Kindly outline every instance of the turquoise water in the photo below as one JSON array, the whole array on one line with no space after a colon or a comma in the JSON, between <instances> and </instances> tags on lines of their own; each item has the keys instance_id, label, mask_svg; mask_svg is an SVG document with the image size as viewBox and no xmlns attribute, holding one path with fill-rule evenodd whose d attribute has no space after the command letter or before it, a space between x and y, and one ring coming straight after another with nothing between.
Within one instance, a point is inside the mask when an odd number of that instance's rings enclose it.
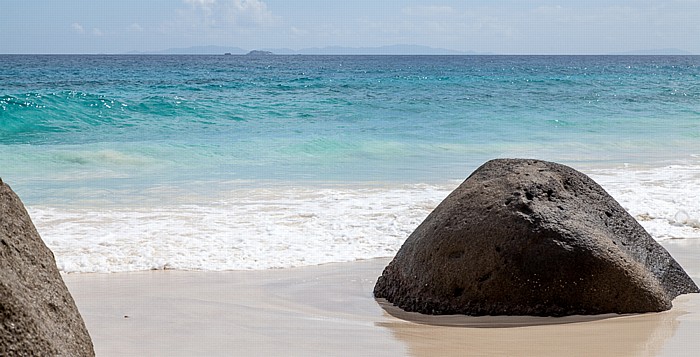
<instances>
[{"instance_id":1,"label":"turquoise water","mask_svg":"<svg viewBox=\"0 0 700 357\"><path fill-rule=\"evenodd\" d=\"M252 220L269 207L285 207L309 228L299 234L314 236L351 227L313 226L313 217L333 206L313 206L314 200L347 195L357 203L377 199L378 210L405 204L429 191L434 192L419 209L424 213L481 163L495 157L528 157L559 161L584 170L613 169L632 166L647 171L673 164L694 168L700 156L700 57L552 56L197 56L0 56L0 177L11 185L39 218L44 237L59 251L71 232L89 226L93 235L106 225L133 225L137 219L123 212L145 210L171 209L170 217L185 211L178 205L196 205L209 213L213 201ZM137 236L139 244L161 236L165 226L181 227L183 216L179 222L165 221L122 236ZM219 240L231 226L210 222L197 227L213 227ZM392 234L399 240L419 222L417 217ZM78 223L79 217L99 213L110 220ZM245 212L235 211L230 205L257 196L259 201L248 201ZM245 232L274 240L279 233ZM363 231L346 239L356 240L375 233ZM202 239L193 227L188 240ZM73 217L73 226L60 226L67 217ZM408 187L403 197L391 187ZM85 247L70 245L65 254ZM231 219L221 210L221 222Z\"/></svg>"},{"instance_id":2,"label":"turquoise water","mask_svg":"<svg viewBox=\"0 0 700 357\"><path fill-rule=\"evenodd\" d=\"M571 164L646 163L682 158L700 152L700 57L573 57L469 56L465 57L359 56L278 56L259 58L238 56L3 56L0 78L0 159L3 177L10 182L45 185L60 189L62 185L77 187L97 185L96 180L114 185L150 186L169 182L175 184L195 181L262 180L303 183L336 181L435 182L463 178L478 164L492 157L524 156L563 161ZM31 203L52 198L22 187Z\"/></svg>"}]
</instances>

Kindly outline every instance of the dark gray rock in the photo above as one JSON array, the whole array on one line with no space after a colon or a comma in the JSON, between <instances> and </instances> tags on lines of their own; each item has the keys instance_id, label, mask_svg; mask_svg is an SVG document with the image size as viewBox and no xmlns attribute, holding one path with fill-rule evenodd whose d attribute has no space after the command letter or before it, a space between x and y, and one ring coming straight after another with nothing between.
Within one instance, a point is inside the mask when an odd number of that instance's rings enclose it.
<instances>
[{"instance_id":1,"label":"dark gray rock","mask_svg":"<svg viewBox=\"0 0 700 357\"><path fill-rule=\"evenodd\" d=\"M0 181L0 356L94 356L93 346L87 330L74 302L59 273L52 252L45 246L20 200L10 187Z\"/></svg>"},{"instance_id":2,"label":"dark gray rock","mask_svg":"<svg viewBox=\"0 0 700 357\"><path fill-rule=\"evenodd\" d=\"M564 165L536 160L500 159L485 163L443 201L409 237L377 282L374 293L377 298L384 298L404 310L432 314L561 316L577 314L634 313L663 311L671 308L671 300L681 294L698 292L698 287L671 256L610 196L589 177Z\"/></svg>"}]
</instances>

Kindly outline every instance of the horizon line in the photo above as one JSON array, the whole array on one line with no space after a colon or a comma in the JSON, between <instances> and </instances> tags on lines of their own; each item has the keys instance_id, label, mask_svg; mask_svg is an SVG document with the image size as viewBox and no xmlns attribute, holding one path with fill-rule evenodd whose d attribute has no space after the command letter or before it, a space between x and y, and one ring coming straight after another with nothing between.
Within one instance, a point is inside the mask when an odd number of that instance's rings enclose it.
<instances>
[{"instance_id":1,"label":"horizon line","mask_svg":"<svg viewBox=\"0 0 700 357\"><path fill-rule=\"evenodd\" d=\"M132 52L110 53L79 53L0 53L0 56L20 56L24 55L51 56L154 56L232 56L257 58L271 56L453 56L457 57L474 56L576 56L700 56L700 54L690 53L585 53L581 54L561 53L550 54L534 53L438 53L433 54L423 53L273 53L258 55L253 55L246 53L230 53L226 52L218 53L171 53L149 52Z\"/></svg>"}]
</instances>

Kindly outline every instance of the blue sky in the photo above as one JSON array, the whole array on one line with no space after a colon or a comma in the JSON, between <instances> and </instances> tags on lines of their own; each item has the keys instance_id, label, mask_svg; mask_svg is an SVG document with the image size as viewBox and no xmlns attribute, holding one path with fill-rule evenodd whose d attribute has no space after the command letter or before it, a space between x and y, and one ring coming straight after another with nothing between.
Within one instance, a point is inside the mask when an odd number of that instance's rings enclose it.
<instances>
[{"instance_id":1,"label":"blue sky","mask_svg":"<svg viewBox=\"0 0 700 357\"><path fill-rule=\"evenodd\" d=\"M375 0L104 0L2 0L0 10L0 53L122 53L130 51L151 51L169 48L208 45L240 47L246 50L264 48L288 48L295 49L330 46L371 47L396 44L413 44L463 51L511 54L584 54L615 53L650 49L675 48L700 55L700 0L608 0L561 1L545 0L466 0L462 1L444 0L385 1Z\"/></svg>"}]
</instances>

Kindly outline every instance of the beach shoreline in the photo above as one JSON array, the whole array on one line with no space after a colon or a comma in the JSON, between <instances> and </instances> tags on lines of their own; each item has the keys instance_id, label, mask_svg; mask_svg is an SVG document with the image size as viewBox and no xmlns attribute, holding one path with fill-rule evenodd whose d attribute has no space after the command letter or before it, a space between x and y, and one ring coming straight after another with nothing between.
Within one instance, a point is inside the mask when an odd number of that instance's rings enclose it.
<instances>
[{"instance_id":1,"label":"beach shoreline","mask_svg":"<svg viewBox=\"0 0 700 357\"><path fill-rule=\"evenodd\" d=\"M316 355L351 356L368 354L392 356L465 355L521 355L542 356L579 355L691 356L700 348L700 342L695 337L700 331L700 294L682 295L675 299L673 309L661 313L615 316L605 318L575 317L559 320L548 317L536 322L531 318L469 318L488 328L464 327L465 318L445 316L422 322L400 319L385 311L372 296L373 285L390 258L380 258L353 262L283 269L214 272L170 270L104 274L64 274L63 278L72 294L90 332L98 356L139 355L159 356L222 355L267 355L303 356ZM700 282L700 245L691 239L661 242L696 282ZM461 320L461 326L455 326L455 320ZM504 323L518 326L504 328Z\"/></svg>"}]
</instances>

